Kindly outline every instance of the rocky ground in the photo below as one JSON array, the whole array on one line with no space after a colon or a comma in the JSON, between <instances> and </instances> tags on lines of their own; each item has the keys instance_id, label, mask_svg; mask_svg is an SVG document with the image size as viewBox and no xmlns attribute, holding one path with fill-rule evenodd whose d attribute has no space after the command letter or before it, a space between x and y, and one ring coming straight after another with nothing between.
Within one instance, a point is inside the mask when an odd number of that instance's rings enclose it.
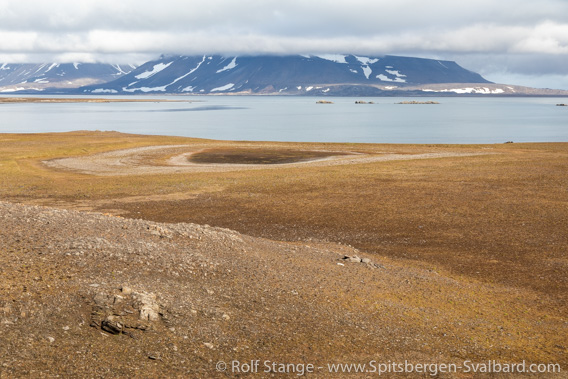
<instances>
[{"instance_id":1,"label":"rocky ground","mask_svg":"<svg viewBox=\"0 0 568 379\"><path fill-rule=\"evenodd\" d=\"M550 307L537 293L451 277L426 266L363 254L348 246L314 241L287 243L249 237L226 229L184 223L164 224L106 215L0 202L0 377L240 377L233 371L232 362L266 361L291 364L315 364L314 377L331 377L326 364L401 361L444 363L496 359L507 362L529 361L567 363L566 320L539 312ZM271 377L261 365L258 377ZM438 377L473 377L456 373ZM378 377L369 372L360 376ZM552 338L548 330L558 331Z\"/></svg>"}]
</instances>

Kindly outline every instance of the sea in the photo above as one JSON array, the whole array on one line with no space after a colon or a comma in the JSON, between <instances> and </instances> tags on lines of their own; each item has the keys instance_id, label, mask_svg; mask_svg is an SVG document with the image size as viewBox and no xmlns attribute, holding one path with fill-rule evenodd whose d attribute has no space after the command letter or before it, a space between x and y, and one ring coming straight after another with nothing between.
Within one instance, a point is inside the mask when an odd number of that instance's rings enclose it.
<instances>
[{"instance_id":1,"label":"sea","mask_svg":"<svg viewBox=\"0 0 568 379\"><path fill-rule=\"evenodd\" d=\"M88 103L34 103L0 104L0 133L35 133L83 130L115 131L138 134L180 136L225 140L317 142L443 144L486 144L511 142L568 142L568 107L556 105L568 102L567 98L531 97L470 97L406 98L386 97L364 98L346 97L230 96L139 96L131 98L166 100L180 100L180 102ZM405 101L434 101L440 104L398 104ZM331 101L333 104L319 104L319 100ZM355 104L361 100L368 104Z\"/></svg>"}]
</instances>

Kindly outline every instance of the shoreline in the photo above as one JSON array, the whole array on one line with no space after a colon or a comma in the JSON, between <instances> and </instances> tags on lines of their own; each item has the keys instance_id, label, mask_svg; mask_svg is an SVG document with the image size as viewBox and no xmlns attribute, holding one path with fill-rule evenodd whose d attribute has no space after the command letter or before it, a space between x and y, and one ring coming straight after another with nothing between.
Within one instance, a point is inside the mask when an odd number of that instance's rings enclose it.
<instances>
[{"instance_id":1,"label":"shoreline","mask_svg":"<svg viewBox=\"0 0 568 379\"><path fill-rule=\"evenodd\" d=\"M189 100L152 99L126 99L90 98L52 98L18 97L10 97L6 98L0 97L0 104L36 103L106 103L112 103L149 102L155 103L158 102L185 102L189 103L194 102Z\"/></svg>"}]
</instances>

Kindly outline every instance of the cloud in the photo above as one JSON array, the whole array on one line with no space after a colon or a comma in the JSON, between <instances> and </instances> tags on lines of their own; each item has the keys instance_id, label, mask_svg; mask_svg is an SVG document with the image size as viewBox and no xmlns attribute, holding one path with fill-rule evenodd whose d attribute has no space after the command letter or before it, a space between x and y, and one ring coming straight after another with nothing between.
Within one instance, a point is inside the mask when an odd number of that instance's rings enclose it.
<instances>
[{"instance_id":1,"label":"cloud","mask_svg":"<svg viewBox=\"0 0 568 379\"><path fill-rule=\"evenodd\" d=\"M0 0L0 60L23 59L27 61L80 59L92 61L122 61L128 59L147 60L163 53L195 54L208 53L235 54L282 54L340 52L373 55L393 54L437 57L443 59L454 58L465 67L486 72L509 72L538 75L549 74L568 75L568 69L558 63L568 57L568 2L563 0L542 0L538 2L523 0L433 0L427 1L405 0L289 0L285 1L263 0L162 0L158 2L143 0L59 0L45 1L23 0ZM522 68L522 62L533 65L532 69ZM485 65L480 60L475 57L484 57Z\"/></svg>"}]
</instances>

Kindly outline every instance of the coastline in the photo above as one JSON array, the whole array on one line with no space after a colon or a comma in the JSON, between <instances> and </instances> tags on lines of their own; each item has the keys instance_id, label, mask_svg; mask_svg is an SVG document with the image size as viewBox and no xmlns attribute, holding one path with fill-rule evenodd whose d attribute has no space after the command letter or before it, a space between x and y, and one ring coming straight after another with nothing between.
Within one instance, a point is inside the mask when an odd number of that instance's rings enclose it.
<instances>
[{"instance_id":1,"label":"coastline","mask_svg":"<svg viewBox=\"0 0 568 379\"><path fill-rule=\"evenodd\" d=\"M159 99L146 99L134 98L130 99L126 98L113 99L107 98L91 98L87 97L63 98L54 98L32 97L0 97L0 104L34 103L119 103L142 102L160 103L161 102L184 102L189 103L194 102L189 100Z\"/></svg>"}]
</instances>

